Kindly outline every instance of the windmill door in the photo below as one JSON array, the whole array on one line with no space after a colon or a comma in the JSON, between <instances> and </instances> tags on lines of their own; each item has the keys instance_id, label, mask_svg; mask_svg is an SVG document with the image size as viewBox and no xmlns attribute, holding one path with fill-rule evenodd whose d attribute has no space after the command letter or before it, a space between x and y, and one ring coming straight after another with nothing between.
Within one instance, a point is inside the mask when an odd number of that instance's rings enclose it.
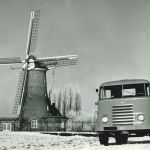
<instances>
[{"instance_id":1,"label":"windmill door","mask_svg":"<svg viewBox=\"0 0 150 150\"><path fill-rule=\"evenodd\" d=\"M11 123L2 123L3 125L3 131L11 131Z\"/></svg>"}]
</instances>

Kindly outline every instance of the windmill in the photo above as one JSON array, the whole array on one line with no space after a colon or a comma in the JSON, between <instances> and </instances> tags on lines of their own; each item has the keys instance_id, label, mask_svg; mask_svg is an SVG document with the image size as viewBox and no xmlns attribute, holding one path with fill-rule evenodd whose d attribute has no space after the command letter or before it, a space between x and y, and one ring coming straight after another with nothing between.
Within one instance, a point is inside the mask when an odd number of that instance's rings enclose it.
<instances>
[{"instance_id":1,"label":"windmill","mask_svg":"<svg viewBox=\"0 0 150 150\"><path fill-rule=\"evenodd\" d=\"M37 39L39 20L40 10L37 11L32 11L31 14L29 28L27 44L26 51L26 58L23 60L19 57L4 58L0 58L0 65L3 64L8 64L6 65L14 64L18 64L22 63L23 64L22 69L19 76L19 80L16 94L15 101L12 113L15 116L24 118L27 120L31 121L32 119L46 117L50 114L47 110L48 103L47 88L46 77L46 73L49 69L58 67L71 65L75 65L77 61L77 56L75 55L58 56L54 57L48 57L38 58L32 55L33 51L35 51Z\"/></svg>"}]
</instances>

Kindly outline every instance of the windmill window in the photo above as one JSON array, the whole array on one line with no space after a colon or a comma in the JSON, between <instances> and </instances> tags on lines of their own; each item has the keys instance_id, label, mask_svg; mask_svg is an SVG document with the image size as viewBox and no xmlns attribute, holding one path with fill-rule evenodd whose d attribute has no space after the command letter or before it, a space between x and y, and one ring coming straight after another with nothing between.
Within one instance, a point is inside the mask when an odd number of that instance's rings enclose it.
<instances>
[{"instance_id":1,"label":"windmill window","mask_svg":"<svg viewBox=\"0 0 150 150\"><path fill-rule=\"evenodd\" d=\"M45 83L45 79L43 79L43 83Z\"/></svg>"},{"instance_id":2,"label":"windmill window","mask_svg":"<svg viewBox=\"0 0 150 150\"><path fill-rule=\"evenodd\" d=\"M36 120L32 120L31 123L31 128L37 128L38 124L38 121Z\"/></svg>"},{"instance_id":3,"label":"windmill window","mask_svg":"<svg viewBox=\"0 0 150 150\"><path fill-rule=\"evenodd\" d=\"M31 94L29 92L28 96L29 94L29 98L31 98Z\"/></svg>"},{"instance_id":4,"label":"windmill window","mask_svg":"<svg viewBox=\"0 0 150 150\"><path fill-rule=\"evenodd\" d=\"M49 111L49 106L47 104L47 111Z\"/></svg>"}]
</instances>

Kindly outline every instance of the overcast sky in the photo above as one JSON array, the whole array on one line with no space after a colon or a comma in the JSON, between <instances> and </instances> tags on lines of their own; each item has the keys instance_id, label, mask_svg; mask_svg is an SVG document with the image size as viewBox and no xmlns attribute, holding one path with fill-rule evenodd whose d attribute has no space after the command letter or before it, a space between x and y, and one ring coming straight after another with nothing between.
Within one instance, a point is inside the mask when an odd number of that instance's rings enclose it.
<instances>
[{"instance_id":1,"label":"overcast sky","mask_svg":"<svg viewBox=\"0 0 150 150\"><path fill-rule=\"evenodd\" d=\"M54 90L67 86L71 83L73 87L78 87L80 90L82 98L82 104L85 112L93 112L97 110L94 104L97 100L97 95L94 90L102 83L108 81L122 79L142 78L150 80L150 9L150 0L66 0L0 0L0 57L20 56L25 59L25 53L29 21L30 15L30 11L40 9L41 11L39 32L36 52L36 56L41 57L62 55L77 54L79 58L77 66L58 68L55 75ZM13 71L9 69L9 66L0 66L0 116L10 116L15 98L17 86L19 71ZM47 72L48 88L50 88L51 75L51 71Z\"/></svg>"}]
</instances>

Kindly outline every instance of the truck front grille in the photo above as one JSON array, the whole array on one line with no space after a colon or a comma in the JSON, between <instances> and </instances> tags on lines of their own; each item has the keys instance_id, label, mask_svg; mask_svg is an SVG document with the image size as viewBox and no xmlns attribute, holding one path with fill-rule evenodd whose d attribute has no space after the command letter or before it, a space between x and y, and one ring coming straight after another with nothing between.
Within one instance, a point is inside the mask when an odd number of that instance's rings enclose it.
<instances>
[{"instance_id":1,"label":"truck front grille","mask_svg":"<svg viewBox=\"0 0 150 150\"><path fill-rule=\"evenodd\" d=\"M120 105L112 106L112 124L115 125L133 125L133 123L135 119L134 115L133 114L133 104L126 104L124 105Z\"/></svg>"}]
</instances>

